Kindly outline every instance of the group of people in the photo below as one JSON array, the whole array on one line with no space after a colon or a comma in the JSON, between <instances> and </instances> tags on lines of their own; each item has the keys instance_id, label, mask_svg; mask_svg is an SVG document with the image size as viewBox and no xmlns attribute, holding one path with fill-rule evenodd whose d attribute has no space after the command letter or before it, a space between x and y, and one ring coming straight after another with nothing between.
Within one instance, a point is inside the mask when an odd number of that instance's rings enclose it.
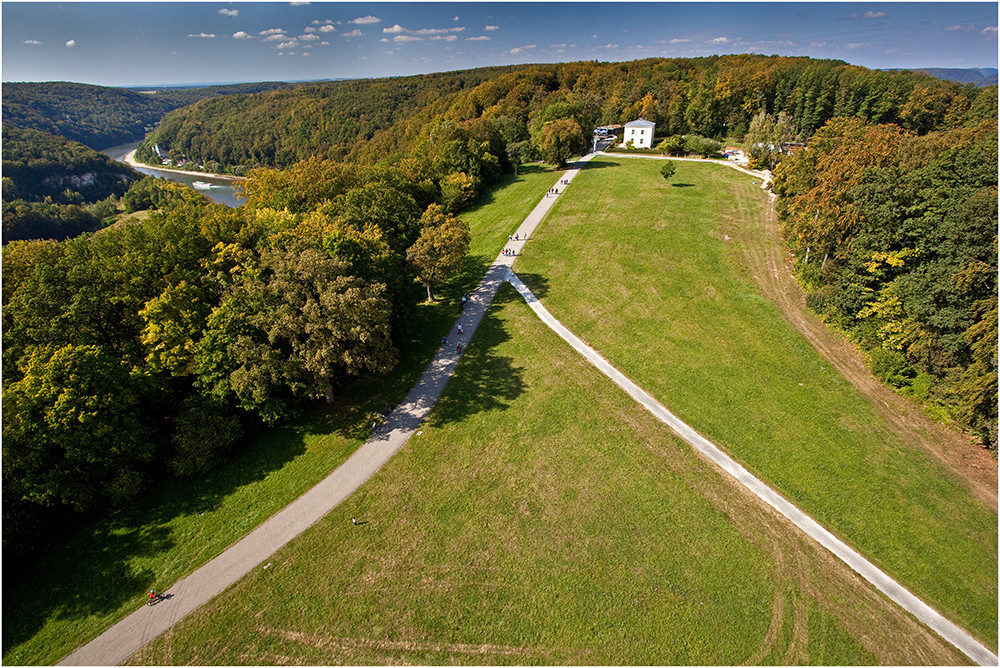
<instances>
[{"instance_id":1,"label":"group of people","mask_svg":"<svg viewBox=\"0 0 1000 668\"><path fill-rule=\"evenodd\" d=\"M505 256L516 256L516 252L512 249L505 248L503 252L504 257Z\"/></svg>"}]
</instances>

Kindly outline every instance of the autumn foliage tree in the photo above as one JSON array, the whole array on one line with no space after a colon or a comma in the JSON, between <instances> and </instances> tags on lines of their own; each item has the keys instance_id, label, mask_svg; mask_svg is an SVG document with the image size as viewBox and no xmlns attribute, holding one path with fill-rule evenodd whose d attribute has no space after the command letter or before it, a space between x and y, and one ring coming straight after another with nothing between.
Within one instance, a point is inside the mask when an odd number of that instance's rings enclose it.
<instances>
[{"instance_id":1,"label":"autumn foliage tree","mask_svg":"<svg viewBox=\"0 0 1000 668\"><path fill-rule=\"evenodd\" d=\"M433 289L461 271L468 251L471 239L468 224L451 214L445 214L441 205L430 205L421 218L422 230L417 240L407 251L407 262L417 271L417 277L427 290L427 298L429 302L434 300Z\"/></svg>"}]
</instances>

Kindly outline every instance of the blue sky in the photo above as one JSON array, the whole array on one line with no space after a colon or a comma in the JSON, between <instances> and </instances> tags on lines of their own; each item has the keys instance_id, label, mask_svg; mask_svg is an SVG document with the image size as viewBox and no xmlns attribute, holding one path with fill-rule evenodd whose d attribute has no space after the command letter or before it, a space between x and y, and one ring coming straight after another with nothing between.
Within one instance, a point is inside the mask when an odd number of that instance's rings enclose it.
<instances>
[{"instance_id":1,"label":"blue sky","mask_svg":"<svg viewBox=\"0 0 1000 668\"><path fill-rule=\"evenodd\" d=\"M98 2L2 2L2 81L72 81L112 86L374 77L454 70L488 65L585 60L622 61L651 57L690 57L745 52L840 59L870 68L997 67L997 2L837 3L755 2L634 3L586 2L444 3Z\"/></svg>"}]
</instances>

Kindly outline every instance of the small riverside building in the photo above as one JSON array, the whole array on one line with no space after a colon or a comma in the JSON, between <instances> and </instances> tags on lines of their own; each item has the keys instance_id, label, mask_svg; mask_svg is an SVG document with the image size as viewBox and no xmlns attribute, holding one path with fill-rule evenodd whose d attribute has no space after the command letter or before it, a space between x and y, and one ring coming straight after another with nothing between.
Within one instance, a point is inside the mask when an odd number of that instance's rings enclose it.
<instances>
[{"instance_id":1,"label":"small riverside building","mask_svg":"<svg viewBox=\"0 0 1000 668\"><path fill-rule=\"evenodd\" d=\"M653 148L653 140L656 123L640 118L626 123L624 127L624 134L622 138L623 143L631 142L634 148Z\"/></svg>"}]
</instances>

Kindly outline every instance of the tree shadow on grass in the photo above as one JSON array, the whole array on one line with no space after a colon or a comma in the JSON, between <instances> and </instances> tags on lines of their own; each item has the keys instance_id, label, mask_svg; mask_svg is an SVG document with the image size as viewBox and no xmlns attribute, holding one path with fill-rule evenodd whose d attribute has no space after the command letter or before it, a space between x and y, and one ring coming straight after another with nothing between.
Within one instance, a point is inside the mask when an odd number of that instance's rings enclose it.
<instances>
[{"instance_id":1,"label":"tree shadow on grass","mask_svg":"<svg viewBox=\"0 0 1000 668\"><path fill-rule=\"evenodd\" d=\"M31 639L50 620L71 622L93 616L112 616L132 600L138 608L151 588L167 588L172 582L163 582L161 575L141 565L176 547L178 541L171 522L184 515L203 515L219 507L223 500L244 486L262 480L305 451L305 435L310 429L300 421L292 426L268 430L223 466L197 479L171 479L131 506L98 518L81 518L77 526L66 526L67 542L28 564L20 564L15 578L5 568L3 600L4 620L3 650L6 663L53 662L74 648L52 648L58 655L48 659L37 656L5 656L10 649ZM187 564L200 558L196 549L192 554L184 553L177 556Z\"/></svg>"},{"instance_id":2,"label":"tree shadow on grass","mask_svg":"<svg viewBox=\"0 0 1000 668\"><path fill-rule=\"evenodd\" d=\"M672 187L681 188L694 187L694 184L688 183L672 183L670 184Z\"/></svg>"},{"instance_id":3,"label":"tree shadow on grass","mask_svg":"<svg viewBox=\"0 0 1000 668\"><path fill-rule=\"evenodd\" d=\"M548 295L549 283L547 278L539 274L531 273L523 273L515 270L515 274L520 278L536 297L540 300L544 299Z\"/></svg>"},{"instance_id":4,"label":"tree shadow on grass","mask_svg":"<svg viewBox=\"0 0 1000 668\"><path fill-rule=\"evenodd\" d=\"M503 289L502 285L491 307L483 317L471 342L464 352L461 364L428 418L427 425L436 427L463 421L477 412L506 408L526 390L522 374L512 358L496 353L496 348L510 338L506 324L498 316L498 307L513 300L521 300L520 294L511 289Z\"/></svg>"}]
</instances>

